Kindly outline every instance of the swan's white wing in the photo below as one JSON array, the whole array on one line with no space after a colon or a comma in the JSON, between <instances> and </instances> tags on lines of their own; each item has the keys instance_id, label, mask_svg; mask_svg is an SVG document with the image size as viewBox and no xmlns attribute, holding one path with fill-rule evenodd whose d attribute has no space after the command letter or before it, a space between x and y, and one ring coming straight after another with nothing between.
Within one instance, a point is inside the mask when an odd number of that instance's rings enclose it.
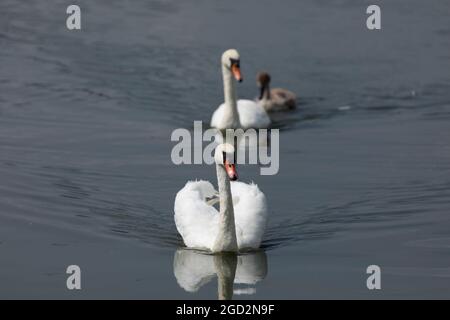
<instances>
[{"instance_id":1,"label":"swan's white wing","mask_svg":"<svg viewBox=\"0 0 450 320\"><path fill-rule=\"evenodd\" d=\"M201 254L191 250L180 249L176 251L174 258L174 274L177 280L178 284L188 292L196 292L201 287L212 279L216 275L214 265L213 256Z\"/></svg>"},{"instance_id":2,"label":"swan's white wing","mask_svg":"<svg viewBox=\"0 0 450 320\"><path fill-rule=\"evenodd\" d=\"M267 221L268 211L265 195L260 191L257 185L253 184L248 184L234 180L231 184L231 188L234 208L237 239L239 249L254 248L259 248L265 229Z\"/></svg>"},{"instance_id":3,"label":"swan's white wing","mask_svg":"<svg viewBox=\"0 0 450 320\"><path fill-rule=\"evenodd\" d=\"M214 196L217 192L210 182L200 180L187 182L184 188L177 193L174 206L175 216L175 223L178 231L183 238L184 242L188 247L195 248L211 249L217 233L218 210L206 203L206 199Z\"/></svg>"},{"instance_id":4,"label":"swan's white wing","mask_svg":"<svg viewBox=\"0 0 450 320\"><path fill-rule=\"evenodd\" d=\"M210 126L211 124L211 127L219 128L221 124L221 120L223 117L224 110L225 106L225 104L223 103L216 109L212 116Z\"/></svg>"},{"instance_id":5,"label":"swan's white wing","mask_svg":"<svg viewBox=\"0 0 450 320\"><path fill-rule=\"evenodd\" d=\"M263 106L251 100L241 99L237 101L237 107L240 121L242 128L246 129L249 128L269 128L271 121Z\"/></svg>"}]
</instances>

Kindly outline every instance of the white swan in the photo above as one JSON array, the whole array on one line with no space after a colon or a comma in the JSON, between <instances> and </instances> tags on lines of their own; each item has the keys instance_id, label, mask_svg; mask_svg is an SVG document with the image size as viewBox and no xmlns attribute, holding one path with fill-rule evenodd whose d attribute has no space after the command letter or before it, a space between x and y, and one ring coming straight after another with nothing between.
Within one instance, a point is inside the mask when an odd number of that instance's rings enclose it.
<instances>
[{"instance_id":1,"label":"white swan","mask_svg":"<svg viewBox=\"0 0 450 320\"><path fill-rule=\"evenodd\" d=\"M252 128L268 128L271 123L270 118L263 107L254 101L241 99L237 100L236 95L235 80L241 82L242 78L240 70L240 57L238 52L234 49L229 49L223 53L221 60L224 92L224 98L225 102L219 106L213 114L211 121L211 126L223 130L223 129Z\"/></svg>"},{"instance_id":2,"label":"white swan","mask_svg":"<svg viewBox=\"0 0 450 320\"><path fill-rule=\"evenodd\" d=\"M270 83L271 79L270 75L266 72L262 72L257 75L257 83L260 88L260 95L258 100L259 102L267 112L273 112L280 111L291 110L296 108L296 95L292 92L288 90L282 88L278 88L270 89Z\"/></svg>"},{"instance_id":3,"label":"white swan","mask_svg":"<svg viewBox=\"0 0 450 320\"><path fill-rule=\"evenodd\" d=\"M235 181L237 177L235 165L231 163L235 155L234 147L229 144L219 144L215 150L215 158L219 192L217 197L217 192L211 183L206 181L190 181L177 193L174 206L176 227L187 247L209 250L213 252L236 252L248 249L254 249L259 247L264 233L268 213L265 195L259 189L256 184L247 184ZM218 212L210 202L220 202L220 209Z\"/></svg>"}]
</instances>

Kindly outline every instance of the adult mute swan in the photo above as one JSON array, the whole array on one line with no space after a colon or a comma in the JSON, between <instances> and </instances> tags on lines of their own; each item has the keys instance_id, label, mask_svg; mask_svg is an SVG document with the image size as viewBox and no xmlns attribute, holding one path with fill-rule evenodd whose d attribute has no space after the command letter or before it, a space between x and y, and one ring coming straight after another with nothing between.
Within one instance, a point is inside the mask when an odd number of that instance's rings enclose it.
<instances>
[{"instance_id":1,"label":"adult mute swan","mask_svg":"<svg viewBox=\"0 0 450 320\"><path fill-rule=\"evenodd\" d=\"M190 181L177 193L174 206L175 217L175 224L187 247L210 250L212 252L236 252L248 249L254 249L259 247L265 229L268 212L265 196L255 184L247 184L237 181L236 167L232 162L235 156L235 149L231 144L226 143L217 145L215 151L215 158L219 193L217 199L217 192L209 181ZM219 211L211 204L218 201L220 205Z\"/></svg>"},{"instance_id":2,"label":"adult mute swan","mask_svg":"<svg viewBox=\"0 0 450 320\"><path fill-rule=\"evenodd\" d=\"M278 88L270 89L270 84L271 78L269 74L265 72L262 72L257 75L257 83L260 88L259 102L267 112L282 111L293 109L295 109L296 105L296 95L292 92L286 89Z\"/></svg>"},{"instance_id":3,"label":"adult mute swan","mask_svg":"<svg viewBox=\"0 0 450 320\"><path fill-rule=\"evenodd\" d=\"M229 49L223 53L221 60L224 92L224 98L225 102L219 106L213 114L211 121L211 126L223 130L223 129L252 128L269 128L271 120L262 106L254 101L241 99L237 100L236 95L235 80L241 82L243 80L240 69L240 57L238 51L234 49Z\"/></svg>"}]
</instances>

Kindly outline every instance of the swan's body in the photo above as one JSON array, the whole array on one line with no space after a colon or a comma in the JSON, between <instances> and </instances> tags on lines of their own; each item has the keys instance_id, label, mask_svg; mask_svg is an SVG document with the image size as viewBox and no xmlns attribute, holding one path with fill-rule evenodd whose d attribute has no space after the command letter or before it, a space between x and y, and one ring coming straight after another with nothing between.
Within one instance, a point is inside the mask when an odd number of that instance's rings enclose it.
<instances>
[{"instance_id":1,"label":"swan's body","mask_svg":"<svg viewBox=\"0 0 450 320\"><path fill-rule=\"evenodd\" d=\"M249 128L268 128L271 122L270 118L267 114L262 105L250 100L237 100L235 84L236 80L242 81L240 70L240 57L238 51L231 49L224 52L221 59L222 65L222 70L224 93L224 101L213 114L211 121L211 126L222 130L226 129Z\"/></svg>"},{"instance_id":2,"label":"swan's body","mask_svg":"<svg viewBox=\"0 0 450 320\"><path fill-rule=\"evenodd\" d=\"M185 187L178 192L175 202L175 220L178 231L183 238L185 245L192 248L213 250L215 240L218 233L220 214L215 207L207 203L207 199L214 197L217 193L212 184L207 181L191 181L186 183ZM267 216L267 209L266 200L264 195L255 184L248 184L236 181L231 181L231 190L234 212L236 234L238 250L241 251L245 249L254 249L259 247L262 239L266 224Z\"/></svg>"},{"instance_id":3,"label":"swan's body","mask_svg":"<svg viewBox=\"0 0 450 320\"><path fill-rule=\"evenodd\" d=\"M278 88L270 89L270 81L271 79L269 73L263 72L258 74L257 78L257 82L260 87L261 92L258 101L264 109L268 112L273 112L291 110L296 108L296 95L292 92L288 90L282 88Z\"/></svg>"},{"instance_id":4,"label":"swan's body","mask_svg":"<svg viewBox=\"0 0 450 320\"><path fill-rule=\"evenodd\" d=\"M267 112L273 112L291 110L296 108L296 95L292 92L288 90L280 88L270 89L270 98L265 97L259 101L263 107Z\"/></svg>"},{"instance_id":5,"label":"swan's body","mask_svg":"<svg viewBox=\"0 0 450 320\"><path fill-rule=\"evenodd\" d=\"M234 165L229 162L228 158L235 155L234 147L228 144L221 144L216 147L215 154L217 176L219 191L216 191L211 183L206 181L190 181L177 193L174 206L175 217L175 223L178 231L182 237L186 246L199 249L206 249L213 252L236 252L248 249L259 248L265 228L268 212L265 196L255 184L248 184L232 181L237 179ZM217 199L217 193L220 204L219 212L211 203L210 199Z\"/></svg>"},{"instance_id":6,"label":"swan's body","mask_svg":"<svg viewBox=\"0 0 450 320\"><path fill-rule=\"evenodd\" d=\"M245 129L252 128L267 128L271 125L271 120L264 109L261 104L254 102L256 101L248 100L241 99L237 101L237 111L240 125L238 127ZM214 127L224 129L225 125L221 123L224 118L224 114L227 107L225 103L222 103L216 110L213 114L211 121L211 126Z\"/></svg>"}]
</instances>

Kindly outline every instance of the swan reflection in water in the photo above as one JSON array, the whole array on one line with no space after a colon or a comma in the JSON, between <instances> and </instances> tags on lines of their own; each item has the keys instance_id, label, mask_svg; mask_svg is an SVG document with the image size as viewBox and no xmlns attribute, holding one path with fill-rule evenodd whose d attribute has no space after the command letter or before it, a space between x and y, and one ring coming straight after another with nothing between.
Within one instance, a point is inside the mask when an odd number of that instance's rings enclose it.
<instances>
[{"instance_id":1,"label":"swan reflection in water","mask_svg":"<svg viewBox=\"0 0 450 320\"><path fill-rule=\"evenodd\" d=\"M264 251L251 252L239 255L232 253L210 254L190 249L179 249L175 252L173 268L175 276L179 285L188 292L197 292L204 285L208 283L217 276L218 288L218 300L225 300L231 299L233 295L254 294L256 291L255 284L266 277L267 271L267 257ZM236 288L233 287L236 283Z\"/></svg>"}]
</instances>

